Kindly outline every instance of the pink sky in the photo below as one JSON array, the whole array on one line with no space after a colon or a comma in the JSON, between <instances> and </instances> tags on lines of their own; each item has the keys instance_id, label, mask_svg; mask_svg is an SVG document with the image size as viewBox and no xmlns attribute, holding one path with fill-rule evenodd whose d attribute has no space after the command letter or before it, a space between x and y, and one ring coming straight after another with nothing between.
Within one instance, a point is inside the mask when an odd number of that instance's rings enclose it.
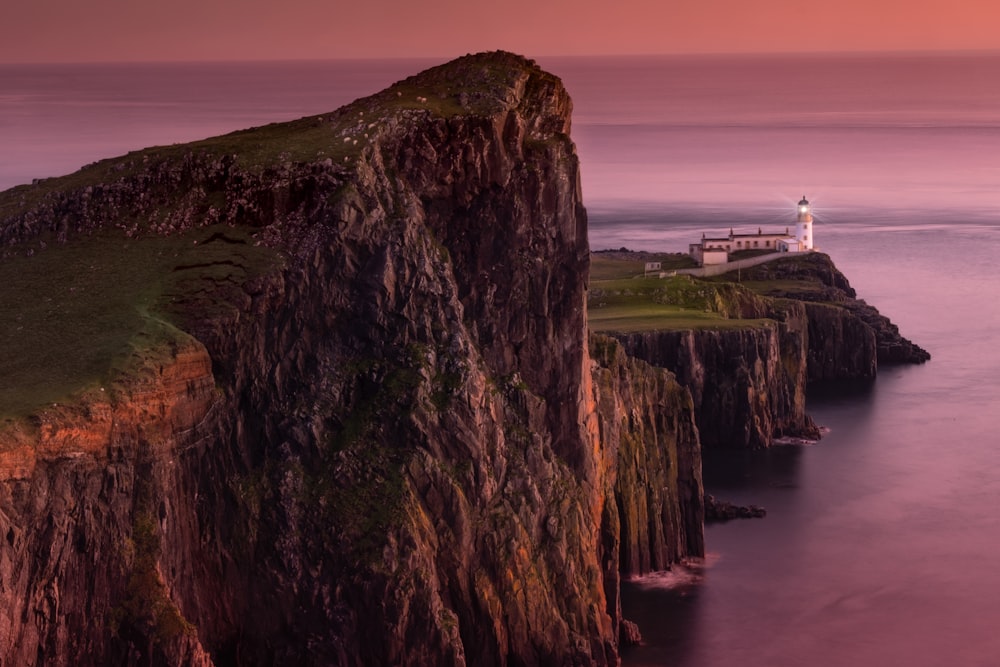
<instances>
[{"instance_id":1,"label":"pink sky","mask_svg":"<svg viewBox=\"0 0 1000 667\"><path fill-rule=\"evenodd\" d=\"M10 0L0 11L0 62L300 59L427 56L450 57L469 52L501 48L532 56L598 54L701 53L957 49L1000 49L1000 4L993 0L639 0L504 0L489 3L479 0L174 0L167 2L124 0Z\"/></svg>"}]
</instances>

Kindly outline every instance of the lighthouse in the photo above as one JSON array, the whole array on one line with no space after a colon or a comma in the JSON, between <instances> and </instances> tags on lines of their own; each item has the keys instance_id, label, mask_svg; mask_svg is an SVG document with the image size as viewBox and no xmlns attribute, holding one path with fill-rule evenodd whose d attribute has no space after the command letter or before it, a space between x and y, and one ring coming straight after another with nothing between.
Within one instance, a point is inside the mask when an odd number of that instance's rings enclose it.
<instances>
[{"instance_id":1,"label":"lighthouse","mask_svg":"<svg viewBox=\"0 0 1000 667\"><path fill-rule=\"evenodd\" d=\"M796 239L799 241L801 250L813 250L813 232L812 227L813 219L809 202L804 195L798 203L797 210Z\"/></svg>"},{"instance_id":2,"label":"lighthouse","mask_svg":"<svg viewBox=\"0 0 1000 667\"><path fill-rule=\"evenodd\" d=\"M766 231L760 226L755 233L738 233L731 227L727 236L710 237L703 233L700 243L689 244L689 254L702 268L711 267L714 271L716 265L726 265L731 263L730 252L755 251L755 257L737 257L743 267L774 259L778 253L789 253L812 252L815 248L814 243L811 207L809 202L804 195L797 205L796 230L794 236L790 233L790 227L786 226L783 231ZM717 273L710 273L704 275L717 275Z\"/></svg>"}]
</instances>

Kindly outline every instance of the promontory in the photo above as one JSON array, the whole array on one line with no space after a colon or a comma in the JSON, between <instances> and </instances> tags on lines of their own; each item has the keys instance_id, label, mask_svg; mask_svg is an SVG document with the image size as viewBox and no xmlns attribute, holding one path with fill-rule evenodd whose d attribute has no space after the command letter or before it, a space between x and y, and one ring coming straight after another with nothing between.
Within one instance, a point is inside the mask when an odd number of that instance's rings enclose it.
<instances>
[{"instance_id":1,"label":"promontory","mask_svg":"<svg viewBox=\"0 0 1000 667\"><path fill-rule=\"evenodd\" d=\"M570 138L571 100L559 79L520 56L499 52L460 57L330 113L186 144L146 149L0 193L0 349L0 663L15 665L618 665L621 647L638 635L620 611L620 580L704 554L700 436L737 446L764 447L777 435L809 431L803 391L810 378L874 374L884 322L850 304L826 265L780 269L826 276L827 297L803 300L718 284L715 315L754 321L707 328L588 332L589 250L577 154ZM649 292L687 294L688 285L664 280Z\"/></svg>"}]
</instances>

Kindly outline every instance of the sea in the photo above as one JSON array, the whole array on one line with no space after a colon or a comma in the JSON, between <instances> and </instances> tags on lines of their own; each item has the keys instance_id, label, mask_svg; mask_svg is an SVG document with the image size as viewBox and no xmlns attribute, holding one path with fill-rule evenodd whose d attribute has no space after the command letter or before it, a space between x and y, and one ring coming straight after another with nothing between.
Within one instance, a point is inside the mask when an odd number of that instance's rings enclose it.
<instances>
[{"instance_id":1,"label":"sea","mask_svg":"<svg viewBox=\"0 0 1000 667\"><path fill-rule=\"evenodd\" d=\"M810 391L807 410L826 433L818 443L778 446L764 452L706 452L705 490L731 502L765 506L767 517L707 526L707 558L625 582L623 612L639 625L644 641L624 654L625 666L746 667L817 665L1000 665L1000 281L1000 53L979 53L536 58L541 65L562 78L575 102L572 134L580 156L591 247L682 252L702 235L793 226L796 201L805 195L813 205L815 242L848 277L859 294L933 355L927 365L880 368L874 385ZM0 189L75 170L86 163L147 146L189 141L238 129L328 111L433 64L430 60L0 66Z\"/></svg>"}]
</instances>

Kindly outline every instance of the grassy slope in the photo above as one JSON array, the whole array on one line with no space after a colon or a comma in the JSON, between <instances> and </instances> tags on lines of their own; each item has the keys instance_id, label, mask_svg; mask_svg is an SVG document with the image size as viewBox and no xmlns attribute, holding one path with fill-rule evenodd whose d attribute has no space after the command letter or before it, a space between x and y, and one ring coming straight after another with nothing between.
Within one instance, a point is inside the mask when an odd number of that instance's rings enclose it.
<instances>
[{"instance_id":1,"label":"grassy slope","mask_svg":"<svg viewBox=\"0 0 1000 667\"><path fill-rule=\"evenodd\" d=\"M168 293L196 292L229 279L246 279L277 260L277 252L255 247L248 228L225 227L224 234L240 242L201 243L220 231L211 227L175 237L143 236L129 240L119 230L109 230L59 246L50 239L38 239L26 244L34 252L0 261L0 311L6 315L0 327L0 418L22 417L49 403L65 401L85 390L110 382L116 370L126 370L151 348L182 334L169 323L164 308ZM0 192L0 220L37 206L51 193L80 191L87 187L130 177L154 164L178 162L191 152L236 157L237 165L254 171L286 161L351 160L364 148L367 123L361 112L332 114L245 130L189 144L155 147L91 164L72 174ZM397 95L399 108L418 105L412 94L408 99ZM183 265L212 265L177 271Z\"/></svg>"},{"instance_id":2,"label":"grassy slope","mask_svg":"<svg viewBox=\"0 0 1000 667\"><path fill-rule=\"evenodd\" d=\"M0 417L22 416L43 405L67 400L72 394L111 382L117 371L128 370L159 344L184 336L169 322L170 300L180 294L187 298L202 293L208 298L214 286L231 281L242 282L279 260L274 250L254 246L247 229L215 226L171 237L145 237L129 240L119 230L108 230L66 245L53 245L30 256L14 257L0 263L0 311L6 314L0 333L0 379Z\"/></svg>"},{"instance_id":3,"label":"grassy slope","mask_svg":"<svg viewBox=\"0 0 1000 667\"><path fill-rule=\"evenodd\" d=\"M591 277L588 310L589 325L592 330L602 332L629 332L656 330L711 329L729 329L753 326L768 326L770 321L758 319L731 319L720 314L716 305L716 292L711 283L680 277L671 278L643 277L644 261L663 261L664 269L687 266L685 257L676 255L650 255L646 253L591 253Z\"/></svg>"}]
</instances>

